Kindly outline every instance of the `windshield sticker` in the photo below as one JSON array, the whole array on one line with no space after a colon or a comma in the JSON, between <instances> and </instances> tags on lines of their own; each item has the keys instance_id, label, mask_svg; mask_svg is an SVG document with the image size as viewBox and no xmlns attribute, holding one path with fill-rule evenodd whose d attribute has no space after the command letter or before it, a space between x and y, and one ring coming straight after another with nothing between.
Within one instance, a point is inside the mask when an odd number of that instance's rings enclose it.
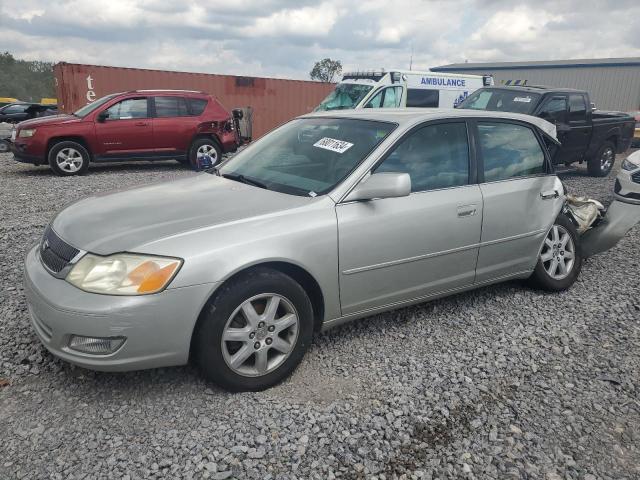
<instances>
[{"instance_id":1,"label":"windshield sticker","mask_svg":"<svg viewBox=\"0 0 640 480\"><path fill-rule=\"evenodd\" d=\"M515 97L513 101L516 102L530 103L531 101L531 97Z\"/></svg>"},{"instance_id":2,"label":"windshield sticker","mask_svg":"<svg viewBox=\"0 0 640 480\"><path fill-rule=\"evenodd\" d=\"M345 152L355 144L344 141L335 139L324 137L312 145L315 147L320 148L332 151L341 154Z\"/></svg>"}]
</instances>

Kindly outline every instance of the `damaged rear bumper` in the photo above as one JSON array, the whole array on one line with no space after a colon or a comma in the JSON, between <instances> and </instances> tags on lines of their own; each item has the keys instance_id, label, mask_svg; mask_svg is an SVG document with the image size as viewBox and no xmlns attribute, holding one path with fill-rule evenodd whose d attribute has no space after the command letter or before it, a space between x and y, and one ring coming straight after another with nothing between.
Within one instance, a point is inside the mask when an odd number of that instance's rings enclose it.
<instances>
[{"instance_id":1,"label":"damaged rear bumper","mask_svg":"<svg viewBox=\"0 0 640 480\"><path fill-rule=\"evenodd\" d=\"M608 209L603 219L595 226L586 231L581 238L581 245L582 253L585 258L605 251L613 248L624 235L635 225L640 221L640 205L625 202L615 199Z\"/></svg>"}]
</instances>

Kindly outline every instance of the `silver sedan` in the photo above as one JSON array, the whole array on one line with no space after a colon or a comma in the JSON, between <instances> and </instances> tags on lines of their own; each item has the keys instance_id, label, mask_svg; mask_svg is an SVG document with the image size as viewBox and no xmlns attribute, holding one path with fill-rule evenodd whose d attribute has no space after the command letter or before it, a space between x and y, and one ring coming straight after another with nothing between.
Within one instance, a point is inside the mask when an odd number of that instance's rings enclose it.
<instances>
[{"instance_id":1,"label":"silver sedan","mask_svg":"<svg viewBox=\"0 0 640 480\"><path fill-rule=\"evenodd\" d=\"M70 362L96 370L116 371L186 364L191 357L209 379L230 390L260 390L280 382L299 364L316 331L372 314L511 279L528 279L536 287L557 292L571 287L580 271L583 258L576 227L563 212L565 192L552 167L546 145L556 143L554 127L542 120L517 114L448 110L363 110L304 116L281 126L214 170L180 180L85 198L62 210L47 227L40 244L28 253L25 263L25 289L33 325L43 344L54 354Z\"/></svg>"}]
</instances>

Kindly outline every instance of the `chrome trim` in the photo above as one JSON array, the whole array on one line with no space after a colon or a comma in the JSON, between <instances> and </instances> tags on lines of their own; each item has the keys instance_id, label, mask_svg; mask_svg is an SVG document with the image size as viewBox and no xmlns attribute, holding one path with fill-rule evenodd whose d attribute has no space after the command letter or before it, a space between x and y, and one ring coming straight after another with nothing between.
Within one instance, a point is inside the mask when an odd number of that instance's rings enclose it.
<instances>
[{"instance_id":1,"label":"chrome trim","mask_svg":"<svg viewBox=\"0 0 640 480\"><path fill-rule=\"evenodd\" d=\"M464 286L437 292L417 297L407 300L395 302L376 307L369 308L328 320L324 321L321 326L321 330L325 331L329 329L351 321L385 311L395 310L395 309L429 301L456 293L473 290L479 287L485 286L514 278L525 278L531 274L534 270L525 270L515 273L493 278L476 283L472 283Z\"/></svg>"},{"instance_id":2,"label":"chrome trim","mask_svg":"<svg viewBox=\"0 0 640 480\"><path fill-rule=\"evenodd\" d=\"M427 254L371 265L345 270L341 273L344 275L350 275L367 271L408 263L464 251L475 248L479 248L538 235L547 232L546 228L534 231L494 240L451 249L433 253Z\"/></svg>"}]
</instances>

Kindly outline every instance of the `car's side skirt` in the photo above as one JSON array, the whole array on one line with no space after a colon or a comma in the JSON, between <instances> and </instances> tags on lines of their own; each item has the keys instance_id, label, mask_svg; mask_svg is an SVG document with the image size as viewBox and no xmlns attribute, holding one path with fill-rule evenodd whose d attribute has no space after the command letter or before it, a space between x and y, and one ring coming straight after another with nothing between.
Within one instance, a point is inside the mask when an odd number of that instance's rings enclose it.
<instances>
[{"instance_id":1,"label":"car's side skirt","mask_svg":"<svg viewBox=\"0 0 640 480\"><path fill-rule=\"evenodd\" d=\"M161 153L152 152L148 153L115 154L111 155L95 155L92 160L97 163L109 162L147 161L178 160L183 160L187 158L187 154L183 152Z\"/></svg>"},{"instance_id":2,"label":"car's side skirt","mask_svg":"<svg viewBox=\"0 0 640 480\"><path fill-rule=\"evenodd\" d=\"M404 301L392 303L374 308L363 310L336 318L324 321L321 330L325 331L348 322L376 314L396 309L429 301L459 293L476 289L481 287L514 279L520 279L527 278L532 274L533 270L527 270L508 275L486 280L482 282L466 286L434 293Z\"/></svg>"}]
</instances>

